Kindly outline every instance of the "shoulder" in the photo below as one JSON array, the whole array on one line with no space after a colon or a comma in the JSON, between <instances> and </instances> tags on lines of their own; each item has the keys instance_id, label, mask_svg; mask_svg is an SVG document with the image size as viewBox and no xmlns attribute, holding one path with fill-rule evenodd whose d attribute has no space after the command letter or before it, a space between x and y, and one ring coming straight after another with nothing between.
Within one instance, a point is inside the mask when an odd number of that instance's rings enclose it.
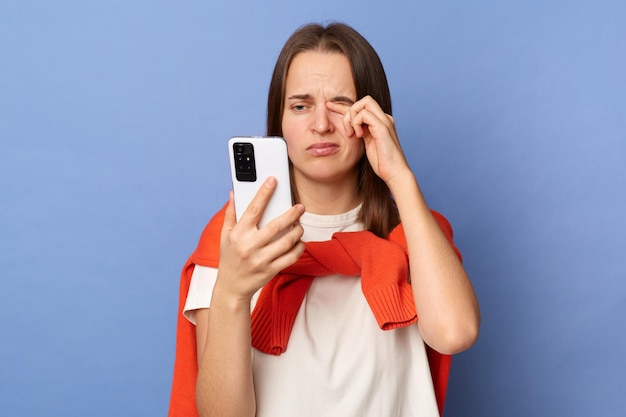
<instances>
[{"instance_id":1,"label":"shoulder","mask_svg":"<svg viewBox=\"0 0 626 417\"><path fill-rule=\"evenodd\" d=\"M224 215L227 204L217 211L205 227L201 235L197 246L190 259L196 264L207 266L216 267L219 260L219 249L221 232L224 221Z\"/></svg>"}]
</instances>

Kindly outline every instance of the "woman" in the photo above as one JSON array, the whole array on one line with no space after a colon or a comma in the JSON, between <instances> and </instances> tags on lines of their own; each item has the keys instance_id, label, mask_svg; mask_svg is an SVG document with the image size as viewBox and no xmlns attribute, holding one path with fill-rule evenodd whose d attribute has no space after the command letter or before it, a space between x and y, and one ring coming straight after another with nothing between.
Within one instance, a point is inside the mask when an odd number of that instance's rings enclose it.
<instances>
[{"instance_id":1,"label":"woman","mask_svg":"<svg viewBox=\"0 0 626 417\"><path fill-rule=\"evenodd\" d=\"M391 101L384 71L376 52L362 36L344 24L303 26L290 37L277 60L268 97L268 135L284 137L288 145L295 205L261 230L256 226L277 182L269 177L239 222L235 221L233 198L205 229L198 248L185 267L181 284L181 305L195 329L185 319L179 320L176 366L170 416L197 414L201 416L438 416L444 400L430 374L426 346L446 356L468 349L477 338L480 318L476 297L451 240L451 230L445 218L429 209L401 149L391 112ZM296 306L297 314L287 326L275 325L273 332L286 330L284 344L264 350L253 309L269 308L270 314L294 303L286 294L279 303L271 304L270 287L275 291L281 270L298 266L307 244L306 256L340 259L337 247L349 257L358 251L363 260L361 279L337 269L310 280ZM388 271L398 269L400 279L381 290L379 284ZM400 259L391 255L399 247L405 249ZM318 241L323 255L311 255L316 247ZM195 403L189 387L195 382ZM340 246L325 246L331 239ZM195 352L188 340L195 340Z\"/></svg>"}]
</instances>

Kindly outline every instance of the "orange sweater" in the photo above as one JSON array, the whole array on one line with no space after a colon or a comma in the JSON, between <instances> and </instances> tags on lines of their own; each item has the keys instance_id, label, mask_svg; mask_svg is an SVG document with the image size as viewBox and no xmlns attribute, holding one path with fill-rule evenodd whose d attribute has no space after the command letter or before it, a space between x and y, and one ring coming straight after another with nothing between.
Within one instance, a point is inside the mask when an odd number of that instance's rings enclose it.
<instances>
[{"instance_id":1,"label":"orange sweater","mask_svg":"<svg viewBox=\"0 0 626 417\"><path fill-rule=\"evenodd\" d=\"M407 326L417 321L411 286L407 283L408 269L405 238L402 227L398 226L390 234L387 240L378 238L369 231L336 233L329 242L307 242L305 252L298 262L280 273L264 286L251 317L252 325L252 345L260 351L278 355L286 349L290 332L303 299L314 277L337 273L350 276L361 275L363 292L381 329L386 330ZM173 382L170 403L169 417L181 417L196 416L195 389L197 370L195 327L183 317L182 311L185 304L194 265L217 267L219 262L219 243L225 207L211 219L202 234L198 246L183 268L180 285L179 309ZM446 394L451 357L440 354L427 346L427 352L440 413L442 413ZM459 258L460 254L452 241L452 230L446 219L438 213L432 212Z\"/></svg>"}]
</instances>

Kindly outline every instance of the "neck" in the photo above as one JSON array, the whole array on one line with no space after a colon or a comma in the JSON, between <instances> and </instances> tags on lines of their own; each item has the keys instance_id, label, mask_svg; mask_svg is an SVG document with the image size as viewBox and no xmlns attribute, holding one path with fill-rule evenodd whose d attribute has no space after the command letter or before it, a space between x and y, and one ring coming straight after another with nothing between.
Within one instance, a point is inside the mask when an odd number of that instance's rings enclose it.
<instances>
[{"instance_id":1,"label":"neck","mask_svg":"<svg viewBox=\"0 0 626 417\"><path fill-rule=\"evenodd\" d=\"M303 181L296 181L300 203L305 206L307 212L314 214L325 215L332 215L344 213L356 207L361 203L361 199L357 192L355 184L356 180L352 181L345 181L339 184L335 183L326 183Z\"/></svg>"}]
</instances>

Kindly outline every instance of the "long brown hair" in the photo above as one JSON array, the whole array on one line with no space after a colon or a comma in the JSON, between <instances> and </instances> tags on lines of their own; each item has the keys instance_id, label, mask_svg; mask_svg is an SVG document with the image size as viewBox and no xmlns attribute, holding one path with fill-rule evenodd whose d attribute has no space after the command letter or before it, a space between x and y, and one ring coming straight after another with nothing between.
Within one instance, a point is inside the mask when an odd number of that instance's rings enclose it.
<instances>
[{"instance_id":1,"label":"long brown hair","mask_svg":"<svg viewBox=\"0 0 626 417\"><path fill-rule=\"evenodd\" d=\"M369 95L378 102L384 112L391 115L392 109L390 93L384 69L378 55L368 41L354 29L342 23L334 23L324 26L317 24L310 24L302 27L292 34L285 44L277 59L269 88L267 110L267 135L272 136L282 136L282 121L286 78L289 67L295 56L305 51L314 51L340 53L347 57L350 63L357 96L357 100ZM363 202L358 219L364 224L366 229L381 237L386 237L393 228L400 222L398 210L387 186L374 172L365 154L358 164L357 190ZM298 193L294 183L292 183L294 202L298 202Z\"/></svg>"}]
</instances>

